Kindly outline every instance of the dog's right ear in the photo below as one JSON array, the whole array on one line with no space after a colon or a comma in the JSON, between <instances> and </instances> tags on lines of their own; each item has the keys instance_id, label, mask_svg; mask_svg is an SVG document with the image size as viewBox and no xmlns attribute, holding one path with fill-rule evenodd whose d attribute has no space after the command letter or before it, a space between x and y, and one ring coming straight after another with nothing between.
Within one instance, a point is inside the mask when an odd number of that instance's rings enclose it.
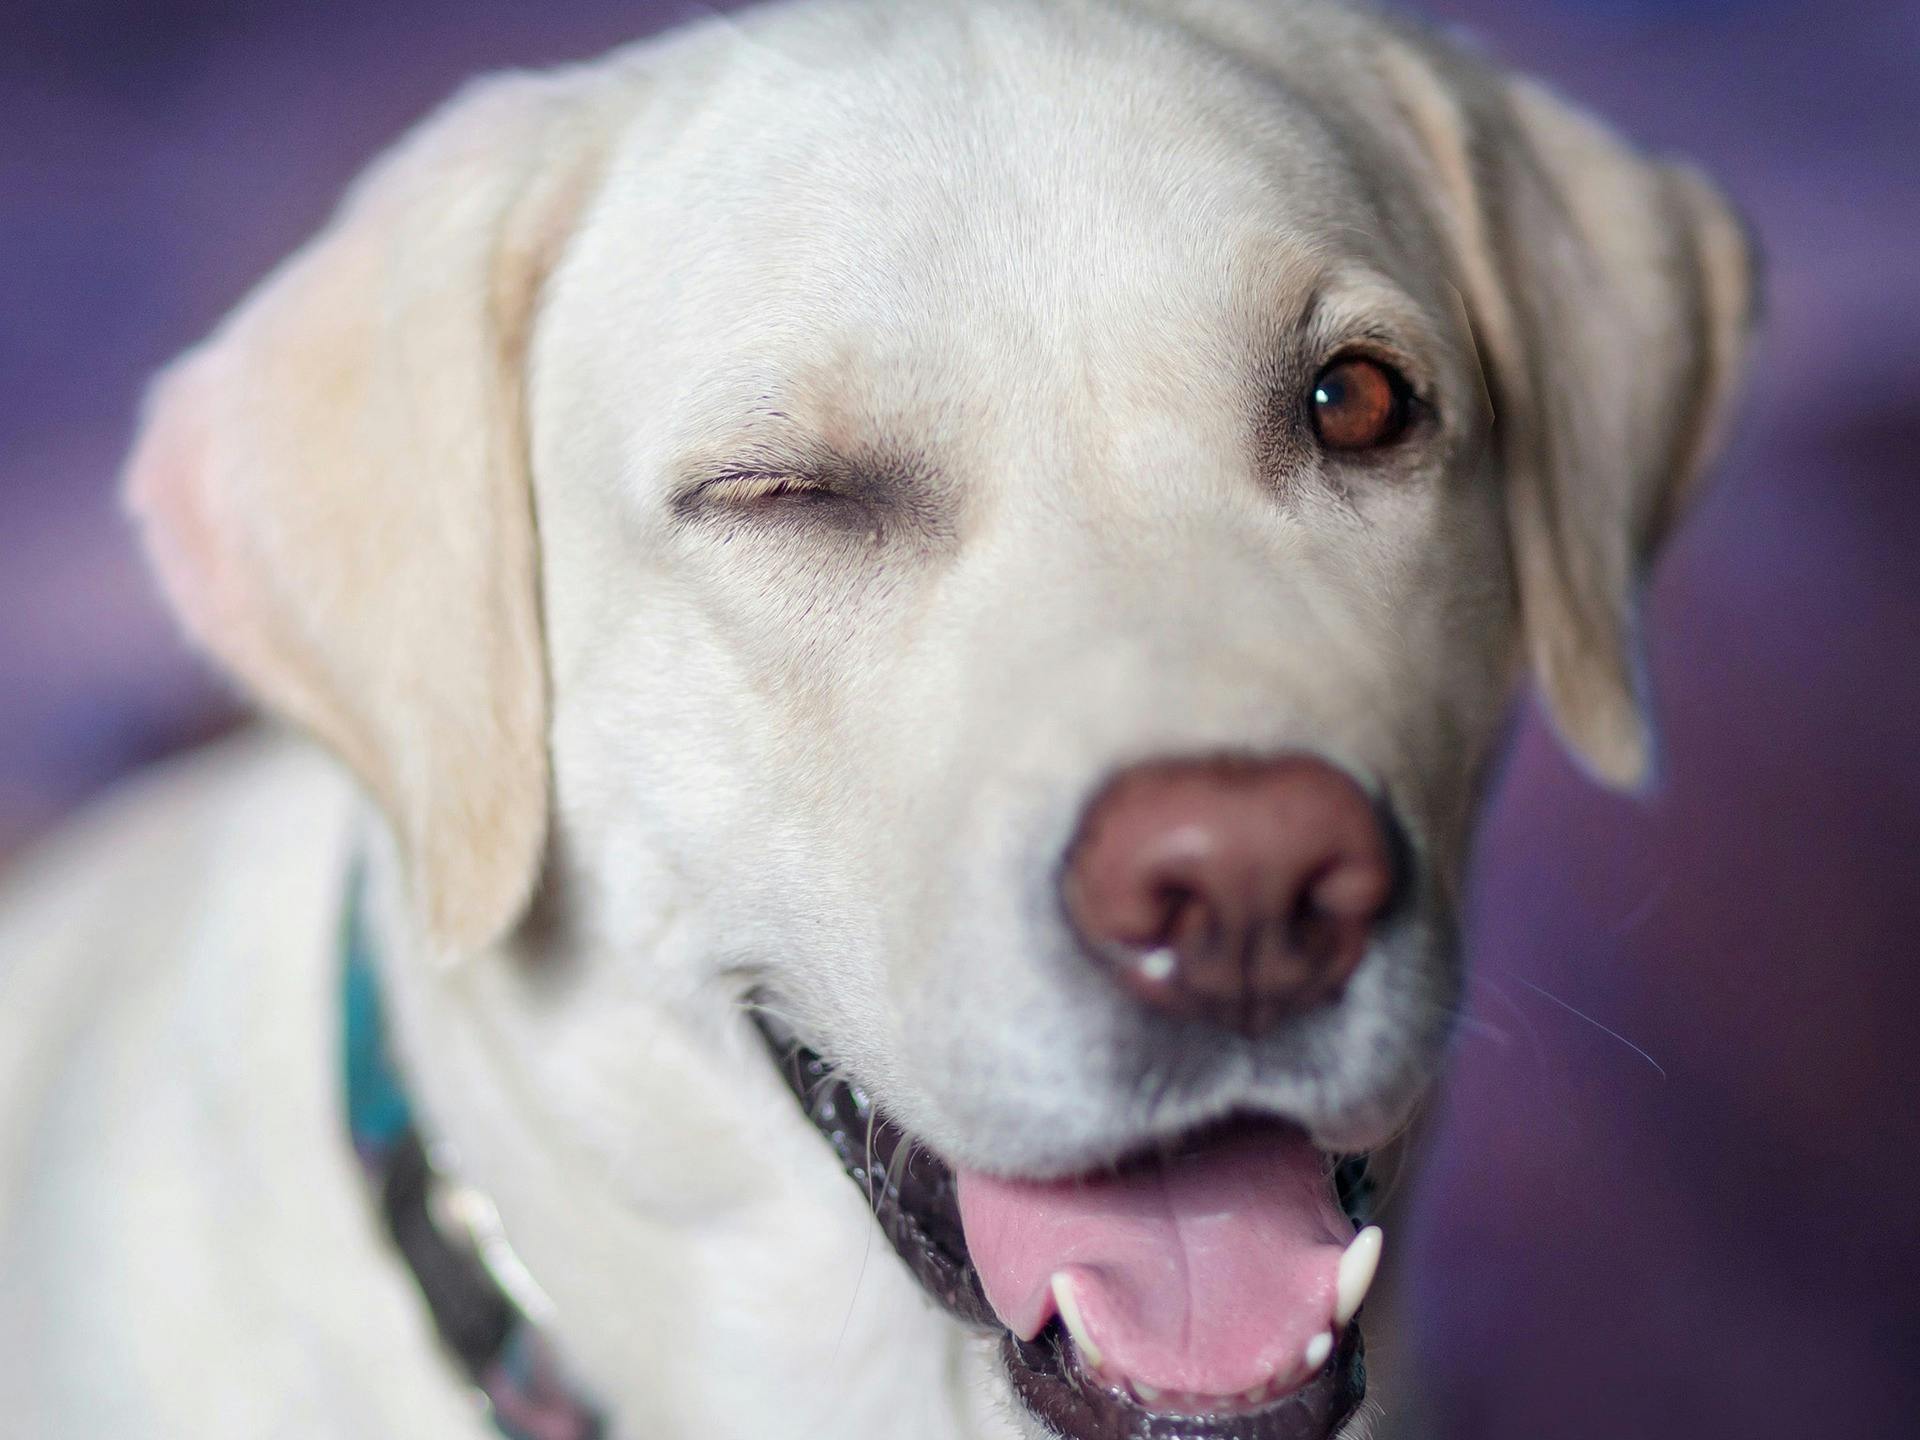
<instances>
[{"instance_id":1,"label":"dog's right ear","mask_svg":"<svg viewBox=\"0 0 1920 1440\"><path fill-rule=\"evenodd\" d=\"M538 878L547 827L546 691L521 374L540 287L595 183L605 129L594 82L584 73L493 78L469 87L356 184L327 230L275 272L209 340L174 364L155 385L128 475L127 494L167 593L191 632L264 705L312 733L347 761L385 812L406 855L413 895L431 936L448 947L485 945L518 919Z\"/></svg>"}]
</instances>

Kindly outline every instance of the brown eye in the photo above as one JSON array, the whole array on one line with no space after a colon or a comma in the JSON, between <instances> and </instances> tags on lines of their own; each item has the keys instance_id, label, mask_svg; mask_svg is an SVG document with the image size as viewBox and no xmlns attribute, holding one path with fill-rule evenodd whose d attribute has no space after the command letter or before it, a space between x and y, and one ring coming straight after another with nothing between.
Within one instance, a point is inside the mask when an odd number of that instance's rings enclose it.
<instances>
[{"instance_id":1,"label":"brown eye","mask_svg":"<svg viewBox=\"0 0 1920 1440\"><path fill-rule=\"evenodd\" d=\"M1365 356L1337 359L1321 372L1311 394L1312 424L1321 443L1331 450L1354 452L1379 448L1395 442L1406 430L1410 413L1410 389L1403 377L1391 367Z\"/></svg>"}]
</instances>

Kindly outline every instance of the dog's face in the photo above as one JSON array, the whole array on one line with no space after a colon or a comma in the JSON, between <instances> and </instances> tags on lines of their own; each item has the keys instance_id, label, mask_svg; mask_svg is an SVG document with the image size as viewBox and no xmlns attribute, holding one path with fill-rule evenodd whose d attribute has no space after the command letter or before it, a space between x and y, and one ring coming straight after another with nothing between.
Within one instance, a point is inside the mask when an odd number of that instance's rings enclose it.
<instances>
[{"instance_id":1,"label":"dog's face","mask_svg":"<svg viewBox=\"0 0 1920 1440\"><path fill-rule=\"evenodd\" d=\"M1261 77L1218 73L1178 49L1154 65L1077 51L1033 24L974 28L974 68L956 72L941 44L896 35L868 89L848 70L745 47L736 79L680 136L636 130L548 286L529 390L560 822L604 953L630 956L658 921L661 889L632 883L635 856L680 896L672 942L643 948L693 982L756 988L940 1150L987 1168L1070 1173L1239 1106L1277 1107L1351 1149L1381 1140L1431 1068L1454 993L1447 917L1469 789L1511 672L1512 607L1485 388L1467 321L1427 230L1400 227L1327 122ZM1097 791L1126 767L1178 757L1323 755L1356 776L1412 838L1404 893L1339 999L1249 1039L1206 1044L1088 963L1058 893L1066 850ZM1372 442L1339 449L1319 432L1357 420L1313 399L1344 364L1362 385L1404 386Z\"/></svg>"},{"instance_id":2,"label":"dog's face","mask_svg":"<svg viewBox=\"0 0 1920 1440\"><path fill-rule=\"evenodd\" d=\"M1562 731L1602 777L1631 782L1646 764L1627 635L1634 582L1714 424L1746 317L1745 257L1728 216L1698 182L1631 157L1578 117L1422 42L1334 8L1166 7L1174 18L1023 4L779 11L549 81L509 81L465 99L366 185L338 226L170 385L134 477L175 595L203 634L266 695L340 748L388 809L431 931L450 949L497 937L545 879L522 951L544 951L546 1028L618 1048L617 1017L636 1006L724 1025L749 1000L957 1173L969 1244L1032 1213L1065 1225L1042 1183L1177 1151L1202 1171L1287 1178L1295 1149L1361 1152L1388 1139L1436 1068L1457 989L1453 907L1478 781L1519 665L1533 660ZM1219 1424L1267 1425L1306 1378L1255 1356L1265 1400L1214 1395L1232 1362L1131 1337L1107 1345L1129 1410L1082 1418L1021 1392L1069 1434L1157 1422L1155 1363ZM648 1106L645 1065L525 1062L547 1113L591 1147ZM1019 1257L982 1267L986 1300L1021 1341L1071 1304L1019 1295Z\"/></svg>"}]
</instances>

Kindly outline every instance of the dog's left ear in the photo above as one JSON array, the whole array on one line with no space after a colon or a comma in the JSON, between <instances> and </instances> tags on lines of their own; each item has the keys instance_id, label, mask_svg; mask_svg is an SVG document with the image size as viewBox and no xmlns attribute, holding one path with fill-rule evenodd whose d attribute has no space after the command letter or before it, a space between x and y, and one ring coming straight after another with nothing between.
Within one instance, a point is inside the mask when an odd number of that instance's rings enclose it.
<instances>
[{"instance_id":1,"label":"dog's left ear","mask_svg":"<svg viewBox=\"0 0 1920 1440\"><path fill-rule=\"evenodd\" d=\"M1439 48L1393 45L1381 61L1438 188L1442 227L1489 381L1525 646L1550 714L1565 741L1601 780L1624 789L1646 781L1654 758L1635 628L1640 593L1650 561L1715 449L1736 386L1755 310L1755 274L1746 232L1720 194L1693 171L1636 154L1598 123L1531 82L1505 77Z\"/></svg>"},{"instance_id":2,"label":"dog's left ear","mask_svg":"<svg viewBox=\"0 0 1920 1440\"><path fill-rule=\"evenodd\" d=\"M468 88L357 182L328 228L269 278L211 339L174 364L155 386L128 474L128 497L169 596L190 630L261 702L314 734L347 761L384 811L406 855L414 899L432 937L450 948L485 945L521 915L541 868L548 817L546 693L521 375L540 288L594 182L600 144L584 73L492 78Z\"/></svg>"}]
</instances>

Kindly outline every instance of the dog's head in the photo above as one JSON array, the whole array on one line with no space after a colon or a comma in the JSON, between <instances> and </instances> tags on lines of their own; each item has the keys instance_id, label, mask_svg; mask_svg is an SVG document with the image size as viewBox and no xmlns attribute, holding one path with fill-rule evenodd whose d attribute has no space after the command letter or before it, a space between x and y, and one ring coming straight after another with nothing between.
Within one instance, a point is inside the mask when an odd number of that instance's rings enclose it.
<instances>
[{"instance_id":1,"label":"dog's head","mask_svg":"<svg viewBox=\"0 0 1920 1440\"><path fill-rule=\"evenodd\" d=\"M423 933L446 952L492 949L548 970L537 1005L611 1056L626 1006L744 1028L743 999L958 1176L960 1286L1011 1328L1027 1400L1069 1434L1154 1433L1165 1410L1209 1411L1218 1434L1275 1434L1350 1320L1354 1268L1319 1154L1376 1147L1403 1122L1439 1059L1458 989L1452 914L1477 787L1517 673L1530 664L1562 736L1602 781L1634 786L1652 763L1632 636L1637 583L1713 440L1749 319L1747 251L1723 202L1692 174L1638 157L1544 92L1343 6L924 5L775 10L562 74L486 81L428 124L356 188L336 222L159 386L131 488L170 592L194 630L259 696L338 750L376 798L406 859ZM644 1101L644 1062L525 1062L558 1127L613 1135ZM1165 1296L1171 1261L1198 1268Z\"/></svg>"}]
</instances>

